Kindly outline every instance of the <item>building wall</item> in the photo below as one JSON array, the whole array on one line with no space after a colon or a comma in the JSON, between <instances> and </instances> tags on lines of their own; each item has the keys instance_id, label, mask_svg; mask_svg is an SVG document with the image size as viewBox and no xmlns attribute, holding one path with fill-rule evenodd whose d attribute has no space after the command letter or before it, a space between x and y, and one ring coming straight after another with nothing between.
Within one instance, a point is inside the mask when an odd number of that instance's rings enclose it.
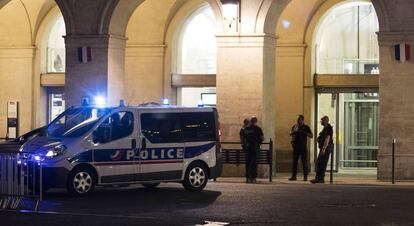
<instances>
[{"instance_id":1,"label":"building wall","mask_svg":"<svg viewBox=\"0 0 414 226\"><path fill-rule=\"evenodd\" d=\"M380 34L380 50L381 58L380 63L381 67L380 84L380 144L380 148L378 156L379 163L378 170L378 177L381 179L391 179L392 151L392 144L394 137L397 142L395 147L395 171L397 180L405 180L414 178L414 141L413 137L414 131L414 120L412 116L414 112L414 90L411 88L414 83L414 65L412 60L403 63L396 60L393 56L395 43L409 43L412 47L414 43L414 34L399 33L390 37L385 34Z\"/></svg>"},{"instance_id":2,"label":"building wall","mask_svg":"<svg viewBox=\"0 0 414 226\"><path fill-rule=\"evenodd\" d=\"M310 49L312 40L305 40L305 34L309 21L314 15L320 1L314 0L305 1L296 0L292 0L283 12L278 22L276 33L278 37L276 51L276 58L275 62L276 68L276 103L275 141L276 167L277 171L290 172L292 163L292 152L290 132L292 126L296 121L298 115L302 113L305 117L305 121L312 129L314 124L313 119L313 84L312 73L308 71L305 64L306 60L311 54L305 55ZM312 139L308 146L311 154L313 151ZM309 155L310 162L313 162L313 155Z\"/></svg>"},{"instance_id":3,"label":"building wall","mask_svg":"<svg viewBox=\"0 0 414 226\"><path fill-rule=\"evenodd\" d=\"M343 1L339 0L262 0L243 0L241 22L239 30L227 29L223 21L218 1L208 0L147 0L138 6L141 1L132 1L131 7L137 7L132 16L126 31L126 51L118 49L107 50L111 45L104 46L100 50L108 56L99 55L96 59L104 58L101 62L97 62L108 80L104 82L108 89L115 89L106 83L114 78L115 88L124 86L122 95L131 105L149 101L159 101L165 97L175 97L171 85L171 73L174 69L174 36L187 16L200 4L208 2L215 10L220 41L217 80L218 106L222 115L224 138L231 140L237 139L237 132L244 117L251 115L262 116L267 138L276 137L276 161L280 170L290 170L290 145L289 130L298 114L304 114L308 123L313 119L314 110L312 48L313 35L320 18L334 5ZM414 5L411 0L372 0L376 7L380 23L380 46L381 69L380 82L381 107L380 117L381 143L379 171L379 178L389 178L390 142L395 136L398 140L397 173L400 179L414 178L413 169L412 132L413 122L409 115L413 111L411 86L412 62L401 63L393 59L393 45L400 43L413 43L414 17L410 12ZM5 136L5 105L7 100L21 100L21 120L20 129L22 133L40 124L44 102L38 100L44 98L39 81L41 70L39 56L40 42L37 41L37 33L49 8L44 6L54 4L51 0L13 0L4 6L2 1L0 13L0 137ZM94 1L78 0L76 7L70 7L73 1L58 1L64 14L73 37L78 38L71 49L68 53L73 61L76 54L74 49L83 44L96 41L92 38L83 39L78 37L86 34L102 38L116 34L121 40L124 36L119 33L110 33L109 24L111 20L110 11L120 2L109 0ZM80 71L86 75L94 71L95 64L83 65L86 70ZM277 45L269 44L266 40L275 38L277 33ZM68 69L71 75L76 74L78 65ZM94 7L100 3L105 3L106 7ZM119 67L125 63L125 72ZM120 59L125 54L126 59ZM118 32L124 29L119 27Z\"/></svg>"},{"instance_id":4,"label":"building wall","mask_svg":"<svg viewBox=\"0 0 414 226\"><path fill-rule=\"evenodd\" d=\"M164 95L163 83L164 81L164 59L166 46L164 42L166 26L170 10L176 1L174 0L159 1L149 0L141 4L134 12L128 24L126 35L128 39L127 41L125 65L125 98L128 103L133 104L137 104L145 102L160 102Z\"/></svg>"},{"instance_id":5,"label":"building wall","mask_svg":"<svg viewBox=\"0 0 414 226\"><path fill-rule=\"evenodd\" d=\"M296 46L284 45L279 43L277 47L276 58L276 94L275 96L277 105L276 110L275 134L276 164L276 169L279 171L290 171L291 167L291 162L292 156L290 131L293 124L296 123L297 116L300 114L304 114L304 97L303 88L304 84L303 77L304 70L303 66L304 48L302 45ZM306 119L306 124L312 124L312 118L307 114Z\"/></svg>"},{"instance_id":6,"label":"building wall","mask_svg":"<svg viewBox=\"0 0 414 226\"><path fill-rule=\"evenodd\" d=\"M48 32L47 24L56 17L59 12L56 8L56 3L52 0L12 0L1 6L0 13L0 137L5 137L6 133L7 106L6 105L7 101L12 100L19 101L19 118L20 124L19 129L20 135L29 131L34 128L44 125L46 118L46 96L43 87L40 86L40 74L45 72L42 59L46 57L45 52L42 52L45 43L44 36ZM47 15L52 15L48 19Z\"/></svg>"},{"instance_id":7,"label":"building wall","mask_svg":"<svg viewBox=\"0 0 414 226\"><path fill-rule=\"evenodd\" d=\"M14 100L19 102L19 132L23 133L29 130L32 126L32 85L33 65L35 48L32 45L31 27L24 8L20 1L12 1L0 10L0 137L5 137L7 128L7 101Z\"/></svg>"}]
</instances>

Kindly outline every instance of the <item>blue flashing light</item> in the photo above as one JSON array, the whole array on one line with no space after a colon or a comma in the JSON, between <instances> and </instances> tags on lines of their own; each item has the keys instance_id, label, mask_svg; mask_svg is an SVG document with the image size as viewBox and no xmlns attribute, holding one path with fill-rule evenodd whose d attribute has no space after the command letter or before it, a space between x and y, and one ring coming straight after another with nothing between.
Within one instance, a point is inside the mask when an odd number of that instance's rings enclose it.
<instances>
[{"instance_id":1,"label":"blue flashing light","mask_svg":"<svg viewBox=\"0 0 414 226\"><path fill-rule=\"evenodd\" d=\"M169 100L168 99L164 99L163 101L163 105L169 105Z\"/></svg>"},{"instance_id":2,"label":"blue flashing light","mask_svg":"<svg viewBox=\"0 0 414 226\"><path fill-rule=\"evenodd\" d=\"M105 106L106 104L106 98L102 96L95 96L94 99L94 104L98 106Z\"/></svg>"}]
</instances>

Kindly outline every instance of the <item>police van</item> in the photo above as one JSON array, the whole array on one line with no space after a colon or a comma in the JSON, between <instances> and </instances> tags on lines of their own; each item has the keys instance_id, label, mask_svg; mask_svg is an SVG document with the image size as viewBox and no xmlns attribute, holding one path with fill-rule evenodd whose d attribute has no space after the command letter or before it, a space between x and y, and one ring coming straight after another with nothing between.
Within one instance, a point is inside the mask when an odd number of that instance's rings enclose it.
<instances>
[{"instance_id":1,"label":"police van","mask_svg":"<svg viewBox=\"0 0 414 226\"><path fill-rule=\"evenodd\" d=\"M121 186L138 183L150 188L155 187L162 182L180 182L189 191L200 191L204 189L208 180L220 176L222 168L221 161L221 150L218 114L216 108L189 108L169 106L154 104L149 104L136 107L125 106L113 107L82 106L69 108L39 132L27 140L21 148L21 152L29 152L33 160L42 162L43 188L63 187L72 193L79 195L84 195L92 192L96 186L106 186L117 185Z\"/></svg>"}]
</instances>

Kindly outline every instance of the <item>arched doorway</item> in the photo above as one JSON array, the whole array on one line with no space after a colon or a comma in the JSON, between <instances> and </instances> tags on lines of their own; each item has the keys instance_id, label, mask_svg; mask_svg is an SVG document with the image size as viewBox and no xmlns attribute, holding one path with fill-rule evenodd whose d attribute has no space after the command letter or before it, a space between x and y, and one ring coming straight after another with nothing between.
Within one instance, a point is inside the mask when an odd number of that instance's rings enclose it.
<instances>
[{"instance_id":1,"label":"arched doorway","mask_svg":"<svg viewBox=\"0 0 414 226\"><path fill-rule=\"evenodd\" d=\"M176 37L176 53L174 63L172 70L176 77L185 77L189 78L202 77L214 77L216 73L217 58L216 29L216 23L212 9L208 4L204 4L196 10L186 19L182 28L177 31ZM215 86L209 86L209 84L192 84L188 83L177 86L177 104L189 107L194 107L200 104L211 106L216 106L216 91Z\"/></svg>"},{"instance_id":2,"label":"arched doorway","mask_svg":"<svg viewBox=\"0 0 414 226\"><path fill-rule=\"evenodd\" d=\"M47 75L54 76L57 74L64 74L65 72L66 53L64 37L66 34L66 30L64 21L63 16L60 14L49 23L51 28L49 32L45 34L46 38L46 47L46 56L42 57L41 59L46 62ZM64 87L52 84L48 84L48 86L45 86L47 94L47 107L46 114L47 122L50 122L54 119L61 113L65 110Z\"/></svg>"},{"instance_id":3,"label":"arched doorway","mask_svg":"<svg viewBox=\"0 0 414 226\"><path fill-rule=\"evenodd\" d=\"M329 116L336 132L334 136L336 142L334 166L336 170L347 172L363 171L367 173L376 173L378 149L379 149L378 133L379 118L378 120L379 104L378 85L379 63L379 47L376 34L379 29L378 18L373 5L370 1L345 1L332 7L321 19L314 33L313 46L313 69L315 76L315 126L317 132L322 129L318 122L321 117L325 115ZM318 151L315 151L315 158Z\"/></svg>"}]
</instances>

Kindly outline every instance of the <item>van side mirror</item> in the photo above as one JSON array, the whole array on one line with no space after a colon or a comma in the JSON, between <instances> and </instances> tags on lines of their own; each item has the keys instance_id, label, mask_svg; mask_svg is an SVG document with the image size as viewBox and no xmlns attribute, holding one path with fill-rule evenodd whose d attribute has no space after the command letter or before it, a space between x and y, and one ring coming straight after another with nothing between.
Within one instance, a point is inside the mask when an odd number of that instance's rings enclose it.
<instances>
[{"instance_id":1,"label":"van side mirror","mask_svg":"<svg viewBox=\"0 0 414 226\"><path fill-rule=\"evenodd\" d=\"M20 138L19 136L18 143L22 145L23 144L27 141L26 140L24 136L21 136Z\"/></svg>"}]
</instances>

